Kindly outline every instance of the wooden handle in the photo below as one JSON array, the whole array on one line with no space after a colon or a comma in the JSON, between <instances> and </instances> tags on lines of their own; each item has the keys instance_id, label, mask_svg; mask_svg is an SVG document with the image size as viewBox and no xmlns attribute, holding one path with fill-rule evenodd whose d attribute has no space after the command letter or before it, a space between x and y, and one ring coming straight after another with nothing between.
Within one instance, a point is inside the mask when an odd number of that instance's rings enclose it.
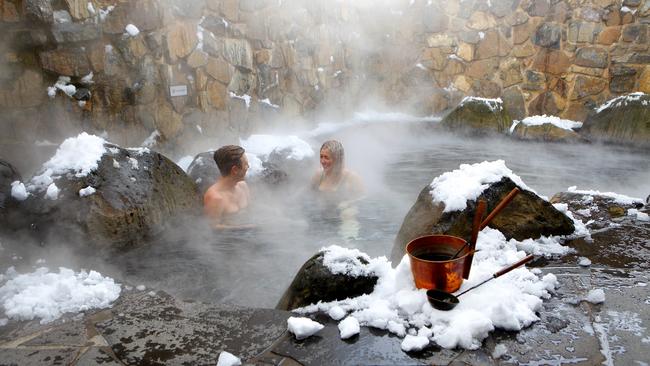
<instances>
[{"instance_id":1,"label":"wooden handle","mask_svg":"<svg viewBox=\"0 0 650 366\"><path fill-rule=\"evenodd\" d=\"M510 192L492 211L485 220L483 220L480 226L480 230L481 229L485 228L500 211L508 205L520 191L516 186Z\"/></svg>"},{"instance_id":2,"label":"wooden handle","mask_svg":"<svg viewBox=\"0 0 650 366\"><path fill-rule=\"evenodd\" d=\"M470 242L470 250L474 249L476 245L478 235L480 228L481 221L483 218L486 209L486 205L487 205L485 200L479 200L478 203L473 222L472 231Z\"/></svg>"},{"instance_id":3,"label":"wooden handle","mask_svg":"<svg viewBox=\"0 0 650 366\"><path fill-rule=\"evenodd\" d=\"M497 272L493 275L493 278L496 278L511 271L516 268L530 261L535 257L531 254L517 262Z\"/></svg>"}]
</instances>

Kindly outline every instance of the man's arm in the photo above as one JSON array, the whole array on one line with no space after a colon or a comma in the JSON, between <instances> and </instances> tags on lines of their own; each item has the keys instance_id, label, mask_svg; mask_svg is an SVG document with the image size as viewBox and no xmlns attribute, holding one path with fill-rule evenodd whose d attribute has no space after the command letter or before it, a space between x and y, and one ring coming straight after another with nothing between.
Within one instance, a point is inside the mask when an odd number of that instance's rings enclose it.
<instances>
[{"instance_id":1,"label":"man's arm","mask_svg":"<svg viewBox=\"0 0 650 366\"><path fill-rule=\"evenodd\" d=\"M212 192L208 191L204 197L204 212L209 219L212 227L216 227L221 224L223 214L224 210L224 200L222 196L216 192Z\"/></svg>"}]
</instances>

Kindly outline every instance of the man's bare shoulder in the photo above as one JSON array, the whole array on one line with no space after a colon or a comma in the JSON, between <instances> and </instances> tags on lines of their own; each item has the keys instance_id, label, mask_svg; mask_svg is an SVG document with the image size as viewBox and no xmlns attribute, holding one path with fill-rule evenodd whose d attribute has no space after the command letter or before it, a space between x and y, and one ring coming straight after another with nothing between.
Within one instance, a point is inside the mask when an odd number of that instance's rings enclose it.
<instances>
[{"instance_id":1,"label":"man's bare shoulder","mask_svg":"<svg viewBox=\"0 0 650 366\"><path fill-rule=\"evenodd\" d=\"M208 188L204 195L204 202L219 202L223 200L224 200L224 195L218 188L216 184Z\"/></svg>"}]
</instances>

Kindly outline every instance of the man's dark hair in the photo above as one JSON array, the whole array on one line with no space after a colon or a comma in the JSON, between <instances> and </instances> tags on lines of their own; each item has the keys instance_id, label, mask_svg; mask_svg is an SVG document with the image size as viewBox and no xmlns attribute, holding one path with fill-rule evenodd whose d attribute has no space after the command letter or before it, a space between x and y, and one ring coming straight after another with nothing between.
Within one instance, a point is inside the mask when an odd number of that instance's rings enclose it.
<instances>
[{"instance_id":1,"label":"man's dark hair","mask_svg":"<svg viewBox=\"0 0 650 366\"><path fill-rule=\"evenodd\" d=\"M242 167L241 162L241 158L245 151L242 147L235 145L227 145L222 147L215 151L213 156L216 163L222 176L228 176L231 171L233 166Z\"/></svg>"}]
</instances>

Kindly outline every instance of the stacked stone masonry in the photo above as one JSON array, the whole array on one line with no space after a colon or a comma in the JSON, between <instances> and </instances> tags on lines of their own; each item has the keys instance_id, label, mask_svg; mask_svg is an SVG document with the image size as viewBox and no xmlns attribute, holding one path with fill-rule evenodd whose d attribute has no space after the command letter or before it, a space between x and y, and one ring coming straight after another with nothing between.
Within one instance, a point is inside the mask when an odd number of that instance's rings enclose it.
<instances>
[{"instance_id":1,"label":"stacked stone masonry","mask_svg":"<svg viewBox=\"0 0 650 366\"><path fill-rule=\"evenodd\" d=\"M0 102L1 146L47 140L55 141L77 131L104 132L117 144L136 147L157 130L159 143L171 148L179 142L207 136L223 143L263 127L312 116L324 110L353 111L366 96L378 97L389 105L425 116L454 107L463 96L501 97L514 119L542 113L582 121L593 108L611 97L634 91L650 92L650 0L387 0L381 1L273 0L0 0L0 27L4 36L0 44ZM130 23L140 32L126 32Z\"/></svg>"}]
</instances>

